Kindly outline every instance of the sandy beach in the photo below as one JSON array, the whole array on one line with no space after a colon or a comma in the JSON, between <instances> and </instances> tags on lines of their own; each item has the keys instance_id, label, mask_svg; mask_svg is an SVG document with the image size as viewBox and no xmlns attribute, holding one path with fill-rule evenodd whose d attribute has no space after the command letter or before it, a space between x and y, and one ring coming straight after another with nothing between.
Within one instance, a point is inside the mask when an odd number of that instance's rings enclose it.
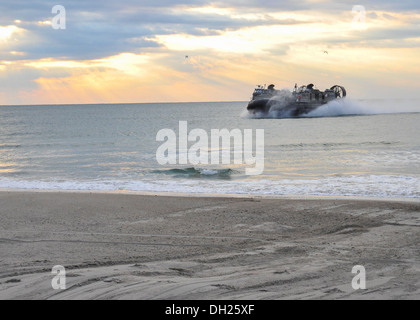
<instances>
[{"instance_id":1,"label":"sandy beach","mask_svg":"<svg viewBox=\"0 0 420 320\"><path fill-rule=\"evenodd\" d=\"M146 196L125 194L32 192L0 192L0 299L197 299L234 299L420 299L420 202L330 199L284 199ZM67 271L66 290L54 290L51 285L52 278L51 269L57 265L63 265ZM357 265L365 266L367 276L367 289L355 291L352 287L352 268Z\"/></svg>"}]
</instances>

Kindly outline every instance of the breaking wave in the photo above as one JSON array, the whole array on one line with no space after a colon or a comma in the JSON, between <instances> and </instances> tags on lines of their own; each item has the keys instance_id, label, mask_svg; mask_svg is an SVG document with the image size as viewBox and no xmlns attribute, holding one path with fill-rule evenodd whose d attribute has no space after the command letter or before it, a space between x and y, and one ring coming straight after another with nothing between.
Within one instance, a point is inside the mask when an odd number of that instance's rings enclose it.
<instances>
[{"instance_id":1,"label":"breaking wave","mask_svg":"<svg viewBox=\"0 0 420 320\"><path fill-rule=\"evenodd\" d=\"M192 168L176 169L160 170L156 170L152 172L153 174L166 175L170 176L174 178L198 178L221 179L230 179L233 175L238 173L237 171L230 169L203 169L191 167Z\"/></svg>"}]
</instances>

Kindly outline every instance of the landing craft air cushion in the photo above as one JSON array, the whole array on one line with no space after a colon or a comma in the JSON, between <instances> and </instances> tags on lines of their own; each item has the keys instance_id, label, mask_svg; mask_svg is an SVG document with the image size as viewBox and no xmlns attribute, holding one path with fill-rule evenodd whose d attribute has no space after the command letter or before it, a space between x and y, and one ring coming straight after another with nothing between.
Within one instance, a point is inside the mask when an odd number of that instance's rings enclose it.
<instances>
[{"instance_id":1,"label":"landing craft air cushion","mask_svg":"<svg viewBox=\"0 0 420 320\"><path fill-rule=\"evenodd\" d=\"M310 85L298 87L296 84L294 90L291 95L285 97L281 95L282 91L274 89L275 85L271 85L267 88L260 86L256 88L253 94L252 99L249 103L247 109L252 114L258 114L256 113L266 114L273 110L284 111L292 117L298 117L307 114L323 105L335 100L345 98L347 94L344 87L336 85L324 91L321 91L315 88L314 84L308 84Z\"/></svg>"}]
</instances>

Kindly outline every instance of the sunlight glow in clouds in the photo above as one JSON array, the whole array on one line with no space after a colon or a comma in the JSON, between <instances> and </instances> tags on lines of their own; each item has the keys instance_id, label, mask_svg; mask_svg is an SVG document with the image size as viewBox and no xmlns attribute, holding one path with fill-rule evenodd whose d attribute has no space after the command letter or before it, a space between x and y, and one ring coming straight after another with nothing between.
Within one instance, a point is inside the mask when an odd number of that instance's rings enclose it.
<instances>
[{"instance_id":1,"label":"sunlight glow in clouds","mask_svg":"<svg viewBox=\"0 0 420 320\"><path fill-rule=\"evenodd\" d=\"M393 3L387 3L388 10L368 9L365 30L355 30L352 26L352 5L337 5L330 1L304 1L296 7L288 2L265 7L260 4L253 6L251 0L238 7L225 2L222 7L214 4L190 5L178 0L164 7L138 4L114 6L110 1L104 0L102 11L89 10L91 3L87 1L84 8L75 3L67 11L70 17L67 30L56 31L51 28L52 15L48 11L30 15L17 9L8 13L6 4L0 4L0 104L152 102L247 100L255 84L274 83L280 88L292 88L296 82L303 84L313 82L323 89L339 83L346 87L352 98L403 97L417 97L420 80L420 10L392 10Z\"/></svg>"},{"instance_id":2,"label":"sunlight glow in clouds","mask_svg":"<svg viewBox=\"0 0 420 320\"><path fill-rule=\"evenodd\" d=\"M30 67L43 70L58 69L78 70L87 69L93 70L110 69L120 72L122 74L134 76L141 78L142 75L147 76L143 71L151 61L151 57L143 55L139 55L128 53L123 53L118 55L102 59L87 61L63 61L51 59L44 59L37 61L24 62L24 65Z\"/></svg>"},{"instance_id":3,"label":"sunlight glow in clouds","mask_svg":"<svg viewBox=\"0 0 420 320\"><path fill-rule=\"evenodd\" d=\"M212 6L206 6L204 7L189 7L183 8L183 11L192 13L201 14L213 14L227 17L231 19L244 19L250 21L257 21L266 19L267 15L260 13L239 13L233 8L220 8ZM175 12L179 10L178 8Z\"/></svg>"},{"instance_id":4,"label":"sunlight glow in clouds","mask_svg":"<svg viewBox=\"0 0 420 320\"><path fill-rule=\"evenodd\" d=\"M0 26L0 41L7 41L13 34L13 33L17 32L18 28L15 26L8 26L4 27Z\"/></svg>"}]
</instances>

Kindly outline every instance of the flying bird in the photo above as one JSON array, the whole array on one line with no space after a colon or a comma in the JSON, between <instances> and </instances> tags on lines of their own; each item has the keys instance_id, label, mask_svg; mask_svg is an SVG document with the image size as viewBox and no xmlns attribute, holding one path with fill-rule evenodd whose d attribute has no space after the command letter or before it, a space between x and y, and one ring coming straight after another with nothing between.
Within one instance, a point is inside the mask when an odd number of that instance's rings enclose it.
<instances>
[{"instance_id":1,"label":"flying bird","mask_svg":"<svg viewBox=\"0 0 420 320\"><path fill-rule=\"evenodd\" d=\"M329 52L328 51L324 51L325 54L329 54Z\"/></svg>"}]
</instances>

